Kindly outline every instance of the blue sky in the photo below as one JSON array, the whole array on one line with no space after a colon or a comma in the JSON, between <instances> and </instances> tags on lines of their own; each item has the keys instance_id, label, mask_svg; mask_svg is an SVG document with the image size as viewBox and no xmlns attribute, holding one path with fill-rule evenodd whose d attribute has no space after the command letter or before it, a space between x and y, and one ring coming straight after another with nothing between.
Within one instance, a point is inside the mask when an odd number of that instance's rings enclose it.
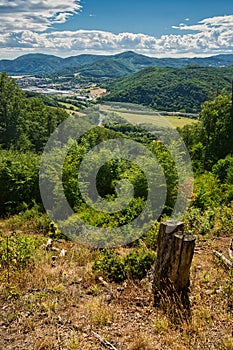
<instances>
[{"instance_id":1,"label":"blue sky","mask_svg":"<svg viewBox=\"0 0 233 350\"><path fill-rule=\"evenodd\" d=\"M40 52L58 55L64 57L84 53L111 54L131 50L154 57L181 57L208 56L220 53L233 53L233 7L232 0L214 1L196 0L192 2L182 1L154 1L146 0L142 1L134 0L125 1L89 0L0 0L0 58L13 58L26 53Z\"/></svg>"},{"instance_id":2,"label":"blue sky","mask_svg":"<svg viewBox=\"0 0 233 350\"><path fill-rule=\"evenodd\" d=\"M233 4L232 0L222 1L207 1L203 0L185 1L166 1L146 0L142 1L136 0L122 0L114 1L104 0L100 1L92 0L80 1L83 6L82 12L78 15L70 19L67 23L59 27L62 28L77 30L78 29L96 29L115 33L126 32L141 33L158 36L177 32L172 29L172 25L178 25L189 18L191 23L196 23L205 18L223 15L229 15L233 13Z\"/></svg>"}]
</instances>

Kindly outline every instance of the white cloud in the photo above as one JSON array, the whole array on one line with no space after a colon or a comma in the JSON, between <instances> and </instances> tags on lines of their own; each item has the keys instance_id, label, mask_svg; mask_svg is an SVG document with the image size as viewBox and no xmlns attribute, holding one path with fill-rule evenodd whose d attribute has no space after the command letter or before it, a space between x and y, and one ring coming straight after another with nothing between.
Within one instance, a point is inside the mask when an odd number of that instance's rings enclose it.
<instances>
[{"instance_id":1,"label":"white cloud","mask_svg":"<svg viewBox=\"0 0 233 350\"><path fill-rule=\"evenodd\" d=\"M54 23L64 23L67 19L67 18L81 9L80 0L16 0L12 1L6 0L0 0L0 32L5 33L12 31L14 32L24 30L32 30L40 32L44 31L50 27Z\"/></svg>"},{"instance_id":2,"label":"white cloud","mask_svg":"<svg viewBox=\"0 0 233 350\"><path fill-rule=\"evenodd\" d=\"M63 31L54 31L50 29L50 32L43 30L53 23L66 21L67 17L79 9L78 3L71 0L56 1L53 7L49 7L55 0L47 0L47 2L36 0L29 0L30 8L34 6L41 13L43 7L43 17L36 21L36 15L28 20L28 26L24 25L24 29L17 28L8 32L0 30L0 40L1 56L9 57L9 52L14 52L17 56L22 49L21 55L25 52L43 52L65 56L83 53L83 52L94 53L114 53L129 50L133 50L140 53L160 57L165 57L170 56L177 57L206 56L214 54L233 52L233 15L215 17L204 19L196 24L181 24L174 28L178 30L178 34L163 35L159 38L143 34L123 33L115 34L108 32L93 30ZM16 0L14 3L15 9L21 3L25 3L25 0ZM0 0L0 10L2 5L6 1ZM34 23L36 23L37 29L33 30ZM69 4L69 7L64 11L63 4L65 8ZM23 13L25 16L25 9Z\"/></svg>"}]
</instances>

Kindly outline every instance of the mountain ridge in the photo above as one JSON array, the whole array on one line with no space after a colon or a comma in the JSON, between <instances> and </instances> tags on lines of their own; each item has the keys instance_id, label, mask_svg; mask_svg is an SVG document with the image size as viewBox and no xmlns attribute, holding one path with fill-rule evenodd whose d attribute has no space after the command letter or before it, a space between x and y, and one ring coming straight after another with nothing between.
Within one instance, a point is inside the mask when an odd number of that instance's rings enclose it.
<instances>
[{"instance_id":1,"label":"mountain ridge","mask_svg":"<svg viewBox=\"0 0 233 350\"><path fill-rule=\"evenodd\" d=\"M28 54L20 56L12 60L0 60L0 71L5 71L9 74L13 75L22 74L56 74L67 74L80 73L85 76L91 76L90 71L92 71L92 77L98 77L102 76L111 78L125 76L129 75L149 66L168 67L172 67L177 68L194 64L207 67L225 67L233 65L233 54L223 54L202 58L197 57L191 58L156 58L147 56L130 51L126 51L121 53L113 55L103 55L83 54L62 58L57 56L38 53L36 54ZM109 66L112 62L115 66L115 73L113 68L109 73ZM93 65L98 63L98 69L97 74L94 70Z\"/></svg>"}]
</instances>

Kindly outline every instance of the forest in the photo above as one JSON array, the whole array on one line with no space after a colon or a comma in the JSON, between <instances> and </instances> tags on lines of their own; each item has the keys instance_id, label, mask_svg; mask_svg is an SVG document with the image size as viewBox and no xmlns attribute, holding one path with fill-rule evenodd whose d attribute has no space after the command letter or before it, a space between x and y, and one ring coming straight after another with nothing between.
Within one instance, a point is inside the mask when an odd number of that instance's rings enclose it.
<instances>
[{"instance_id":1,"label":"forest","mask_svg":"<svg viewBox=\"0 0 233 350\"><path fill-rule=\"evenodd\" d=\"M161 67L149 67L127 77L117 79L109 82L106 86L110 94L104 98L104 100L111 101L128 102L146 105L158 110L173 111L180 111L192 113L196 113L200 112L202 104L206 101L212 99L224 89L229 93L231 89L232 70L232 66L228 67L204 67L196 65L189 65L181 68Z\"/></svg>"},{"instance_id":2,"label":"forest","mask_svg":"<svg viewBox=\"0 0 233 350\"><path fill-rule=\"evenodd\" d=\"M168 219L171 214L179 191L177 170L173 159L167 148L159 141L159 135L168 132L160 126L153 135L142 125L134 126L116 114L106 116L101 126L97 126L99 118L98 104L84 111L85 116L69 115L60 108L46 106L40 98L27 96L6 73L1 73L0 78L0 244L1 302L10 304L14 311L10 312L4 309L1 313L3 326L24 329L25 334L32 334L44 316L52 327L61 324L67 334L66 349L93 348L82 335L88 333L87 324L95 330L103 329L106 337L117 318L122 321L119 309L119 314L114 314L114 297L106 286L111 284L123 306L125 302L133 310L131 298L137 301L136 307L146 319L150 312L145 296L147 292L144 279L156 256L157 238L159 222ZM165 205L157 220L143 236L118 249L100 249L85 247L65 236L59 228L47 215L43 206L39 185L39 173L41 158L47 141L59 125L67 120L86 123L87 131L78 139L72 138L62 169L62 183L66 198L75 214L94 228L115 228L123 226L134 220L145 207L149 189L145 174L138 165L120 158L108 160L99 170L96 180L97 192L111 205L118 197L117 183L127 178L133 186L133 197L123 210L109 213L93 209L84 199L78 184L79 167L85 154L101 143L111 140L128 140L140 143L156 157L164 174L167 190ZM190 202L183 219L188 233L197 235L199 246L203 247L208 238L215 243L218 237L223 240L232 234L233 206L233 96L224 90L201 104L198 123L185 126L178 130L190 154L194 175L194 185ZM213 299L222 296L216 307L226 307L222 313L226 327L218 325L221 334L218 340L213 340L218 349L233 349L228 336L233 310L233 289L232 272L224 274L219 280L221 284L212 283L206 267L202 275L200 284L204 289L213 288ZM208 313L203 305L202 313L195 316L199 324L186 326L175 341L174 348L208 348L207 334L214 332L216 313ZM168 350L176 331L165 316L161 314L157 317L153 311L155 334L168 344L163 348ZM49 175L52 179L49 191L59 202L61 194L56 184L56 161L62 145L57 142L54 158L49 159ZM151 96L146 96L136 87L138 95L143 96L148 104L156 108L162 106L169 109L169 105L156 101L156 89L150 91ZM44 329L40 328L42 342L35 349L50 349L55 338L48 336L43 346ZM129 349L151 349L142 334L138 339L139 345L134 341ZM187 97L178 107L199 111L198 106ZM82 312L80 298L88 303L85 323L74 314ZM63 246L68 251L66 262L55 253ZM45 248L48 237L55 241L54 251ZM21 312L21 307L30 317L31 313L37 315L27 323ZM201 302L201 291L196 292L192 307ZM97 166L100 159L93 154L91 160L93 167ZM121 342L115 332L109 340L114 343ZM156 73L156 68L147 68L146 74ZM147 154L142 152L136 158L145 160ZM109 300L101 298L106 287ZM134 95L131 102L144 103ZM121 88L129 94L126 82ZM175 142L170 146L179 149L180 144ZM221 275L221 266L216 266L217 272ZM168 76L164 72L160 84ZM149 325L145 320L144 334ZM167 331L171 337L163 340ZM100 283L98 278L104 279L105 285ZM65 302L70 314L65 313ZM65 318L70 318L70 327ZM195 88L189 95L195 95ZM72 335L76 331L79 326L76 337ZM185 68L195 71L195 67ZM139 308L144 304L144 312ZM120 344L126 349L126 343ZM89 128L90 118L93 122ZM154 333L146 336L152 338ZM68 270L63 270L63 264ZM123 337L123 343L128 341Z\"/></svg>"}]
</instances>

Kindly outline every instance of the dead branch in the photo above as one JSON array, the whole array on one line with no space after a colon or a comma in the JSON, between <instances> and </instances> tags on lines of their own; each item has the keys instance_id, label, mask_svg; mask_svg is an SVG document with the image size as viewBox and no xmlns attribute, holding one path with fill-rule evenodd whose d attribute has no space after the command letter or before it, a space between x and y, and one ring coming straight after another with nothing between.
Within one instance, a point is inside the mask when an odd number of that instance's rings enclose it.
<instances>
[{"instance_id":1,"label":"dead branch","mask_svg":"<svg viewBox=\"0 0 233 350\"><path fill-rule=\"evenodd\" d=\"M232 239L230 244L229 251L229 255L232 260L233 260L233 239Z\"/></svg>"},{"instance_id":2,"label":"dead branch","mask_svg":"<svg viewBox=\"0 0 233 350\"><path fill-rule=\"evenodd\" d=\"M94 336L94 337L98 339L105 348L112 350L117 350L115 346L114 346L109 342L98 334L96 332L92 331L92 333Z\"/></svg>"},{"instance_id":3,"label":"dead branch","mask_svg":"<svg viewBox=\"0 0 233 350\"><path fill-rule=\"evenodd\" d=\"M103 278L103 277L100 276L99 279L99 280L103 286L107 287L108 289L109 287L108 281L107 283Z\"/></svg>"},{"instance_id":4,"label":"dead branch","mask_svg":"<svg viewBox=\"0 0 233 350\"><path fill-rule=\"evenodd\" d=\"M213 254L227 267L230 268L228 267L232 268L233 267L233 263L228 259L221 253L215 250L213 250Z\"/></svg>"}]
</instances>

